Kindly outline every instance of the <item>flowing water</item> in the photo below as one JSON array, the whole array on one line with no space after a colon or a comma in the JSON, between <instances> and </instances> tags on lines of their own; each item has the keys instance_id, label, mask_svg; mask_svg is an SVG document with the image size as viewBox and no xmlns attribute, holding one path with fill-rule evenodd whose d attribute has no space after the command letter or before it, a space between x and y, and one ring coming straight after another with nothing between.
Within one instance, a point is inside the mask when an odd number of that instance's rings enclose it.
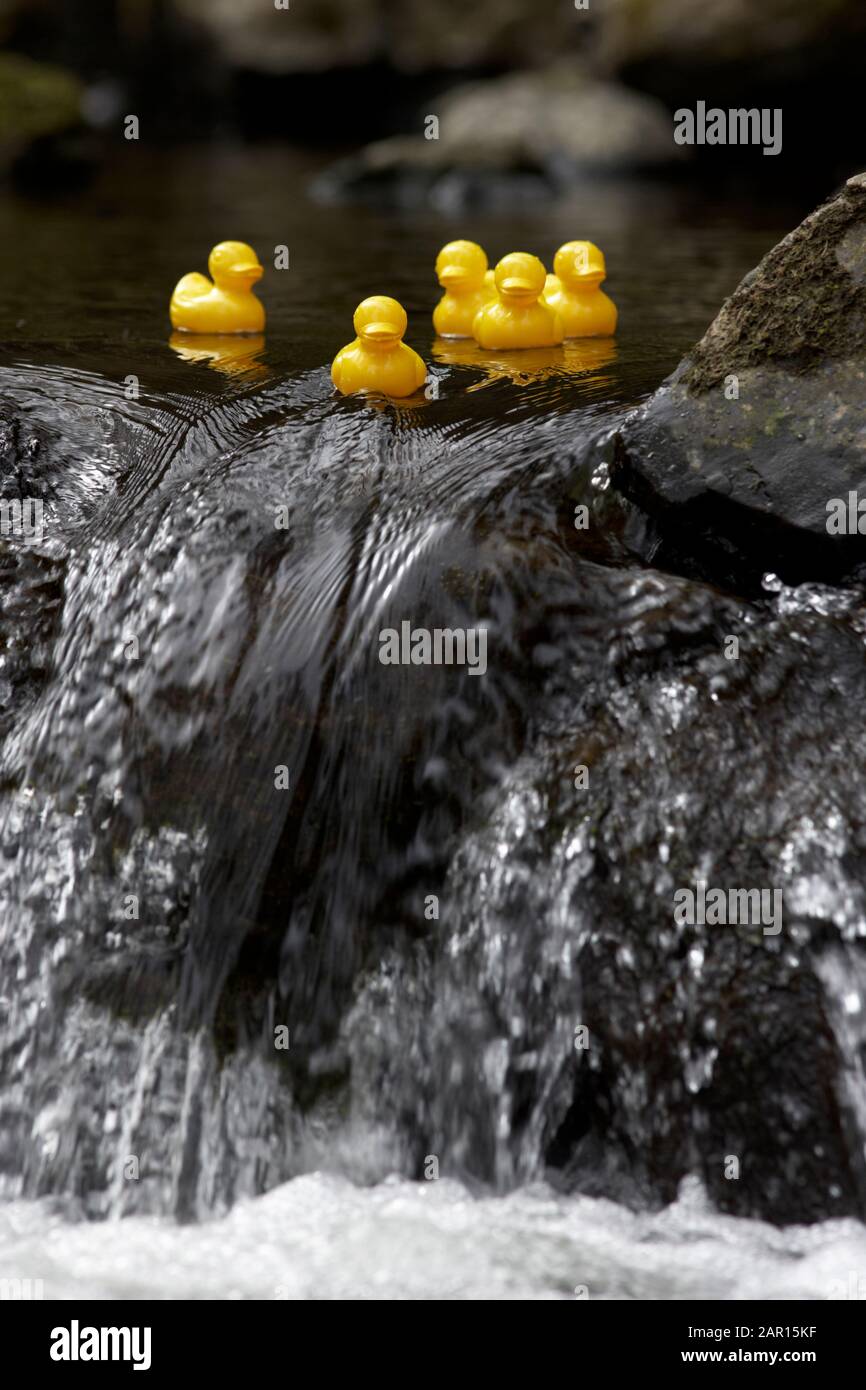
<instances>
[{"instance_id":1,"label":"flowing water","mask_svg":"<svg viewBox=\"0 0 866 1390\"><path fill-rule=\"evenodd\" d=\"M848 1297L866 1268L864 1121L864 737L848 713L864 696L863 595L768 580L762 594L737 594L651 568L653 524L610 495L602 443L621 415L658 386L740 278L804 211L705 201L650 185L594 184L554 207L454 216L316 207L305 194L310 168L285 154L229 149L156 157L132 148L94 187L61 203L3 203L1 404L2 495L43 501L44 536L0 541L0 903L0 1278L42 1279L49 1297L574 1297ZM494 258L519 245L550 259L558 243L582 234L604 246L622 326L617 339L508 358L430 339L435 251L454 235L475 236ZM169 288L227 236L251 241L268 267L286 246L290 268L266 272L267 336L238 342L169 338ZM359 299L393 293L409 311L409 340L431 365L428 393L401 404L334 398L327 370ZM673 888L716 874L726 883L783 885L789 917L782 938L671 923ZM486 668L382 665L378 634L407 620L417 627L487 630ZM729 663L722 639L735 632L749 655ZM723 1172L729 1154L744 1158L736 1189ZM575 506L586 504L592 525L575 529Z\"/></svg>"}]
</instances>

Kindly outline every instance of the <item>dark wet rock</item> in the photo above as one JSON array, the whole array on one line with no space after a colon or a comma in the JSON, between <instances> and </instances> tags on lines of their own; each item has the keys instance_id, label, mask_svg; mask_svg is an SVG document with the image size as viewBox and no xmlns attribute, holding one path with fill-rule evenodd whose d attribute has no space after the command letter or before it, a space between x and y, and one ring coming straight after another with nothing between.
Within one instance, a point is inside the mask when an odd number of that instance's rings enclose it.
<instances>
[{"instance_id":1,"label":"dark wet rock","mask_svg":"<svg viewBox=\"0 0 866 1390\"><path fill-rule=\"evenodd\" d=\"M837 577L856 571L866 558L862 536L829 534L827 504L854 491L866 496L866 357L866 176L858 175L772 250L731 296L705 335L658 392L626 422L611 443L611 479L620 490L657 520L660 539L654 556L736 583L754 584L767 569L792 579Z\"/></svg>"},{"instance_id":2,"label":"dark wet rock","mask_svg":"<svg viewBox=\"0 0 866 1390\"><path fill-rule=\"evenodd\" d=\"M404 1095L415 1094L411 1126L450 1173L505 1185L544 1176L563 1186L641 1206L671 1201L684 1174L697 1171L720 1209L786 1223L862 1211L866 1193L861 1107L864 1029L856 998L865 976L866 850L861 814L866 743L845 715L866 697L862 596L781 589L763 609L741 609L700 587L649 575L617 583L622 611L611 618L609 662L598 664L582 632L580 661L564 660L562 705L498 789L483 823L463 843L452 862L430 963L389 960L375 976L349 1039L360 1070L378 1079L401 1058ZM782 931L766 936L759 925L676 925L673 893L700 880L725 889L761 886L782 892ZM396 1018L384 1037L371 1028L370 1004L388 996ZM725 656L725 638L737 635L739 658ZM588 1027L588 1047L575 1049L575 1028ZM575 787L575 768L588 768L588 787ZM739 1178L725 1173L729 1158L739 1159Z\"/></svg>"},{"instance_id":3,"label":"dark wet rock","mask_svg":"<svg viewBox=\"0 0 866 1390\"><path fill-rule=\"evenodd\" d=\"M65 500L55 568L23 543L11 543L14 639L23 645L30 615L44 673L9 685L0 761L0 1190L10 1196L64 1195L91 1217L148 1211L203 1216L312 1167L345 1165L353 1179L421 1173L434 1153L443 1174L507 1187L536 1177L647 1207L670 1199L683 1175L697 1171L724 1209L791 1221L864 1210L863 1133L864 741L851 714L865 699L863 593L782 587L746 599L636 564L627 552L652 547L655 528L573 450L574 414L543 413L499 382L471 418L458 391L415 407L333 398L325 368L217 397L127 402L114 385L79 373L68 396L17 386L5 446L26 483ZM488 670L382 665L379 632L409 616L416 625L487 628ZM696 882L784 892L783 932L770 938L754 926L677 926L672 893ZM574 529L573 503L591 508L589 532ZM589 1027L589 1050L575 1051L574 1027ZM290 1048L274 1049L278 1026L289 1028ZM739 1179L724 1177L729 1156L741 1160ZM589 786L575 787L575 766L588 767Z\"/></svg>"},{"instance_id":4,"label":"dark wet rock","mask_svg":"<svg viewBox=\"0 0 866 1390\"><path fill-rule=\"evenodd\" d=\"M682 157L683 149L674 143L671 116L653 100L615 84L595 81L576 65L561 65L461 86L430 102L429 110L438 120L438 138L429 139L422 133L378 141L322 174L315 185L321 198L388 197L404 202L427 201L444 208L480 198L550 195L571 184L576 176L639 169L670 163Z\"/></svg>"},{"instance_id":5,"label":"dark wet rock","mask_svg":"<svg viewBox=\"0 0 866 1390\"><path fill-rule=\"evenodd\" d=\"M465 527L459 501L479 489L476 445L422 430L423 414L333 400L325 369L177 418L116 395L111 384L77 379L64 449L52 433L58 399L22 389L14 441L38 430L43 484L67 491L70 522L54 535L64 562L46 639L50 680L11 689L4 714L0 816L0 997L8 1006L0 1031L0 1190L72 1195L89 1215L156 1210L204 1214L300 1171L305 1110L343 1092L347 1060L336 1043L361 967L395 935L416 939L424 929L415 907L419 881L435 892L459 826L480 787L494 783L517 747L523 691L545 676L533 654L543 626L541 606L570 583L567 555L534 543L532 517L505 541L498 526ZM465 669L392 669L378 662L378 631L408 614L453 628L482 615L498 654L495 680L474 680ZM517 489L521 426L510 421L501 464L501 504ZM291 1051L275 1052L274 1025L290 1027ZM527 448L526 473L537 485L546 472ZM141 1181L123 1181L129 1154L141 1160ZM21 587L21 630L37 601ZM274 511L289 501L292 524L277 530ZM510 569L523 596L516 623ZM274 784L280 765L292 772L285 791ZM73 446L91 429L91 454Z\"/></svg>"},{"instance_id":6,"label":"dark wet rock","mask_svg":"<svg viewBox=\"0 0 866 1390\"><path fill-rule=\"evenodd\" d=\"M50 675L52 651L62 610L64 566L62 561L40 554L37 548L11 545L4 539L0 541L0 601L2 605L3 623L0 633L0 738L7 733L23 703L36 697Z\"/></svg>"}]
</instances>

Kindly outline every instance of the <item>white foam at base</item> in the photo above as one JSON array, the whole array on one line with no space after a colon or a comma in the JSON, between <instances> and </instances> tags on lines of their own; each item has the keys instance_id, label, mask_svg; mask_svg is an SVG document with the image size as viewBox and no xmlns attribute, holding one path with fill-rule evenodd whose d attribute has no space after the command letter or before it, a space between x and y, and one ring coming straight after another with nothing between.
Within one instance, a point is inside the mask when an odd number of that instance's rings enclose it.
<instances>
[{"instance_id":1,"label":"white foam at base","mask_svg":"<svg viewBox=\"0 0 866 1390\"><path fill-rule=\"evenodd\" d=\"M585 1284L590 1299L818 1299L866 1296L866 1226L849 1219L780 1230L762 1222L723 1216L710 1209L697 1182L684 1182L678 1201L658 1214L636 1214L608 1200L556 1195L541 1185L498 1197L474 1197L452 1180L416 1184L396 1178L366 1189L328 1173L299 1176L262 1197L240 1202L227 1217L192 1226L178 1226L162 1218L135 1217L109 1223L70 1223L41 1202L15 1202L0 1208L0 1279L41 1279L47 1299L449 1299L575 1299L575 1288Z\"/></svg>"}]
</instances>

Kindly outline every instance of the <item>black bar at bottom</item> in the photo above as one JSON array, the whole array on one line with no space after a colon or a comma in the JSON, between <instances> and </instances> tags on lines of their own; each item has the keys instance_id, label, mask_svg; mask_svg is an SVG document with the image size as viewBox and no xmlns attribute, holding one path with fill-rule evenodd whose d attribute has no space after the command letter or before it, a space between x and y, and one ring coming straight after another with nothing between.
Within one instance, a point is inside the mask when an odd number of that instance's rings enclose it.
<instances>
[{"instance_id":1,"label":"black bar at bottom","mask_svg":"<svg viewBox=\"0 0 866 1390\"><path fill-rule=\"evenodd\" d=\"M177 1372L217 1375L221 1384L236 1371L261 1376L271 1365L288 1373L299 1352L333 1375L335 1345L331 1335L320 1341L315 1328L299 1327L296 1311L285 1303L3 1302L0 1306L0 1324L7 1353L14 1347L17 1366L64 1382L75 1376L89 1381L103 1373L161 1379ZM559 1363L567 1345L579 1356L574 1375L584 1378L579 1366L612 1373L635 1370L661 1373L705 1367L777 1369L797 1366L826 1374L857 1364L861 1352L864 1324L862 1303L852 1302L683 1303L598 1301L576 1298L558 1327L577 1340L562 1344L555 1360ZM550 1354L534 1337L520 1337L512 1309L503 1336L491 1338L485 1321L477 1327L476 1353L490 1371L499 1359L527 1356L541 1366ZM374 1331L376 1340L349 1338L343 1344L355 1371L380 1359L383 1372L393 1356L391 1377L403 1379L409 1370L401 1343L406 1326L393 1327L390 1340L384 1329ZM453 1376L459 1354L439 1321L421 1309L421 1319L430 1318L430 1330L423 1347L423 1378L427 1383L440 1364L443 1376Z\"/></svg>"}]
</instances>

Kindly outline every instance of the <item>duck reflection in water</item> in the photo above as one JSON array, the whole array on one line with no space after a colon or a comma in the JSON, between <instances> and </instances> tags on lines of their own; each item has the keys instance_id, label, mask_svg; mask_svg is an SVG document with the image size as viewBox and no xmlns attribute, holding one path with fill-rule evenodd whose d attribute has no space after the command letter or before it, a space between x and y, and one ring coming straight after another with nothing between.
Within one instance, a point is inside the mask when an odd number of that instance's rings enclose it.
<instances>
[{"instance_id":1,"label":"duck reflection in water","mask_svg":"<svg viewBox=\"0 0 866 1390\"><path fill-rule=\"evenodd\" d=\"M504 379L518 386L526 386L557 377L588 376L596 373L616 359L616 340L612 338L573 339L555 347L531 348L496 352L483 349L475 341L435 338L432 347L432 355L435 361L452 366L471 367L485 372L484 378L467 387L467 391L477 391ZM603 374L598 381L606 379Z\"/></svg>"},{"instance_id":2,"label":"duck reflection in water","mask_svg":"<svg viewBox=\"0 0 866 1390\"><path fill-rule=\"evenodd\" d=\"M204 364L227 376L246 376L250 379L268 377L269 371L258 359L264 350L265 334L232 335L228 334L192 334L182 331L174 331L169 338L169 345L177 355L187 362Z\"/></svg>"}]
</instances>

